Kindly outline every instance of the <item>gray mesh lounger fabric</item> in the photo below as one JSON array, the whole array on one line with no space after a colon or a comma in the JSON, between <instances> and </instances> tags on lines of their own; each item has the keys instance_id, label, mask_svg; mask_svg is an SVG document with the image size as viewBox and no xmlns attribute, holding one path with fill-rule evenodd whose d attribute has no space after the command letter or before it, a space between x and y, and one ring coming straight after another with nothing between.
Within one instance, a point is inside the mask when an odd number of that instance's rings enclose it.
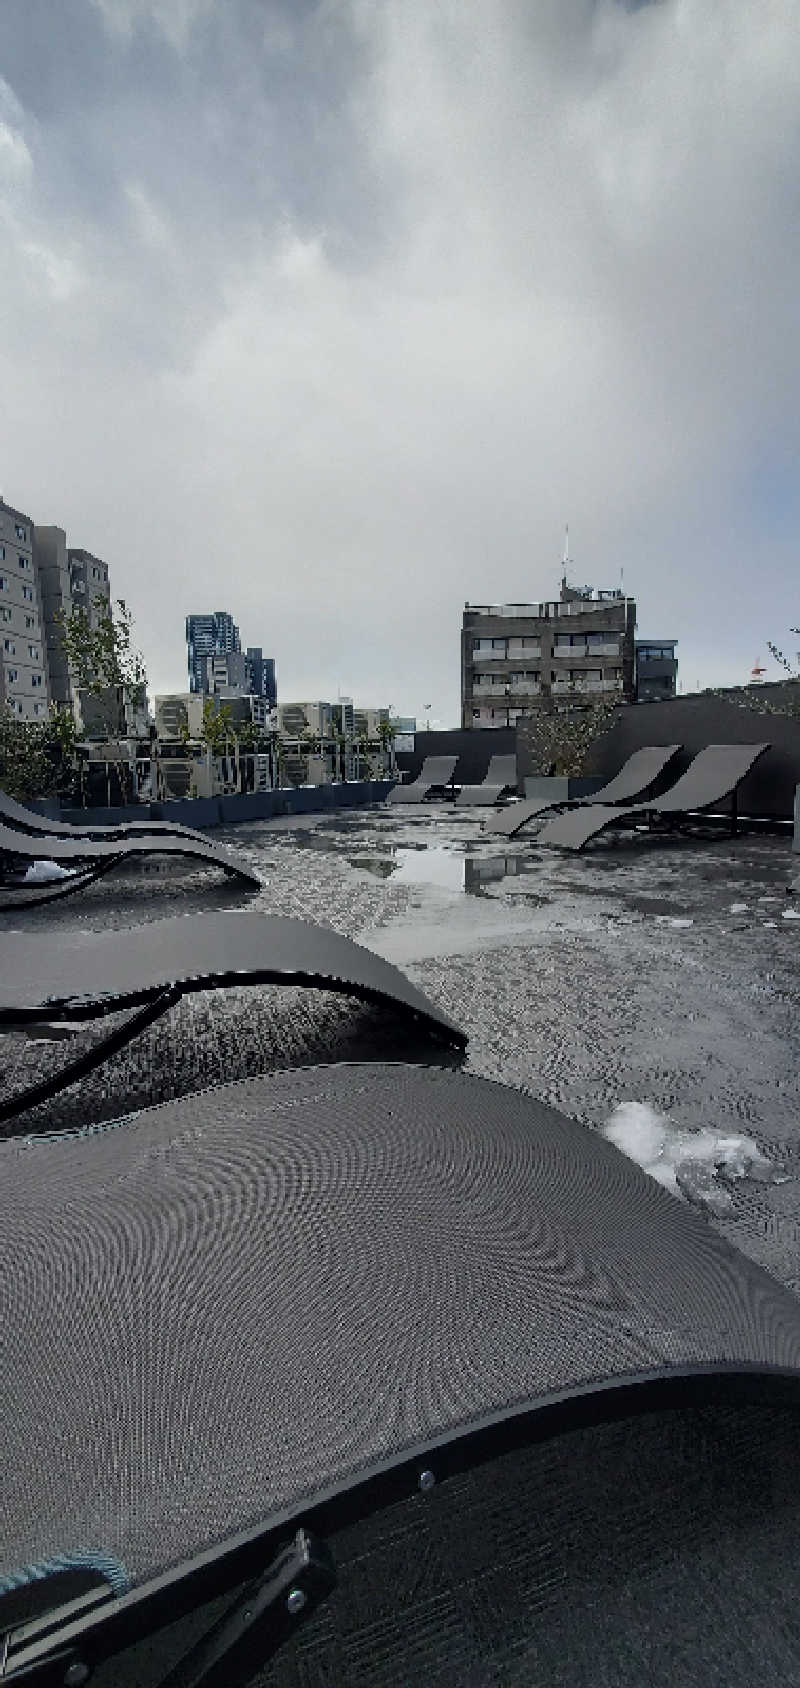
<instances>
[{"instance_id":1,"label":"gray mesh lounger fabric","mask_svg":"<svg viewBox=\"0 0 800 1688\"><path fill-rule=\"evenodd\" d=\"M42 833L69 838L103 838L112 839L141 834L191 837L201 842L207 842L205 834L177 823L153 820L128 821L112 825L69 823L37 813L0 791L0 821L7 822L13 827L34 834Z\"/></svg>"},{"instance_id":2,"label":"gray mesh lounger fabric","mask_svg":"<svg viewBox=\"0 0 800 1688\"><path fill-rule=\"evenodd\" d=\"M0 857L21 858L28 861L51 860L62 866L77 870L75 886L66 880L61 883L58 893L66 894L124 862L159 855L182 858L219 868L227 875L252 888L261 888L261 880L237 855L203 838L149 834L111 839L94 839L46 834L28 834L0 824ZM38 886L28 898L28 887L21 886L26 900L35 901ZM19 906L17 901L0 903L0 910ZM52 890L45 890L42 900L53 895Z\"/></svg>"},{"instance_id":3,"label":"gray mesh lounger fabric","mask_svg":"<svg viewBox=\"0 0 800 1688\"><path fill-rule=\"evenodd\" d=\"M599 805L563 814L547 824L538 835L537 844L576 850L604 829L641 816L681 816L706 809L730 797L758 759L769 748L768 744L732 745L709 745L696 756L689 768L670 790L659 798L641 804L617 808Z\"/></svg>"},{"instance_id":4,"label":"gray mesh lounger fabric","mask_svg":"<svg viewBox=\"0 0 800 1688\"><path fill-rule=\"evenodd\" d=\"M0 1488L0 1589L59 1557L91 1556L117 1567L117 1582L135 1589L201 1555L298 1518L313 1503L423 1453L436 1472L436 1447L484 1427L593 1393L705 1372L799 1378L800 1308L796 1300L600 1136L520 1093L478 1078L426 1068L354 1066L309 1069L220 1088L141 1113L101 1131L0 1143L0 1277L3 1287L3 1482Z\"/></svg>"},{"instance_id":5,"label":"gray mesh lounger fabric","mask_svg":"<svg viewBox=\"0 0 800 1688\"><path fill-rule=\"evenodd\" d=\"M409 803L421 801L431 789L447 786L451 781L457 760L457 756L428 756L425 760L417 778L408 785L398 785L390 792L387 799L388 803Z\"/></svg>"},{"instance_id":6,"label":"gray mesh lounger fabric","mask_svg":"<svg viewBox=\"0 0 800 1688\"><path fill-rule=\"evenodd\" d=\"M612 779L589 798L579 799L570 804L554 804L542 798L526 800L510 806L500 814L487 818L485 830L506 836L513 836L530 820L552 808L581 807L604 803L613 804L637 798L652 785L680 749L679 745L641 747L631 755Z\"/></svg>"},{"instance_id":7,"label":"gray mesh lounger fabric","mask_svg":"<svg viewBox=\"0 0 800 1688\"><path fill-rule=\"evenodd\" d=\"M217 913L163 919L120 931L74 930L67 945L55 949L50 934L6 933L2 939L3 968L0 977L0 1029L62 1021L84 1021L152 1003L154 1011L145 1023L170 1009L183 995L209 988L263 983L302 984L335 991L398 1010L420 1023L427 1032L463 1049L467 1036L393 965L337 932L301 920L247 912ZM110 1050L101 1040L81 1060L78 1071L68 1064L35 1091L48 1098L103 1062ZM0 1121L31 1106L31 1091L24 1091L0 1105ZM116 1050L138 1033L141 1024L137 1015L122 1031L113 1031L110 1046Z\"/></svg>"},{"instance_id":8,"label":"gray mesh lounger fabric","mask_svg":"<svg viewBox=\"0 0 800 1688\"><path fill-rule=\"evenodd\" d=\"M517 780L516 754L510 755L496 755L491 758L484 780L481 784L462 786L456 801L463 806L490 805L496 803L503 793L510 788L516 790Z\"/></svg>"}]
</instances>

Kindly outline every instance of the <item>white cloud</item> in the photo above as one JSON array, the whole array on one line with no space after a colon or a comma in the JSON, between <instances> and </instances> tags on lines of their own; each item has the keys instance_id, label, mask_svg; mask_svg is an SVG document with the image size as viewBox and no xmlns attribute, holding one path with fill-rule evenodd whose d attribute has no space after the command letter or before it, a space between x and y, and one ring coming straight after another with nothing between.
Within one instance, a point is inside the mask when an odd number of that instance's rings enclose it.
<instances>
[{"instance_id":1,"label":"white cloud","mask_svg":"<svg viewBox=\"0 0 800 1688\"><path fill-rule=\"evenodd\" d=\"M261 37L245 32L246 8L226 9L224 42L202 67L197 55L215 19L202 0L170 7L102 0L115 28L129 34L155 14L173 46L192 40L195 57L176 85L168 149L153 164L146 129L106 116L115 190L94 222L85 206L46 207L29 182L18 247L52 254L49 313L18 288L19 330L3 350L19 393L6 491L109 557L115 586L133 604L156 690L181 682L183 615L191 608L230 607L248 639L275 651L283 696L346 691L454 720L458 711L458 633L464 599L547 595L556 586L563 522L569 518L580 577L636 592L642 633L678 637L685 682L736 679L797 614L792 522L781 523L785 465L797 447L798 92L792 0L747 9L734 0L669 0L631 12L613 0L526 6L519 0L322 6L311 24L268 6Z\"/></svg>"},{"instance_id":2,"label":"white cloud","mask_svg":"<svg viewBox=\"0 0 800 1688\"><path fill-rule=\"evenodd\" d=\"M92 0L111 35L129 37L137 27L144 25L157 28L172 47L179 51L185 48L193 29L207 21L215 0Z\"/></svg>"}]
</instances>

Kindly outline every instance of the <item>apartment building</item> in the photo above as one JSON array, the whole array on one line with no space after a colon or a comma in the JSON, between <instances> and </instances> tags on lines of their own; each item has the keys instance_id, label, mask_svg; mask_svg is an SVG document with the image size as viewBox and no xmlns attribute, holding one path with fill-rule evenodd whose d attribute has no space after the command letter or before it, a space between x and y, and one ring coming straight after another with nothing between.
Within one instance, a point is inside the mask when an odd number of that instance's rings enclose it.
<instances>
[{"instance_id":1,"label":"apartment building","mask_svg":"<svg viewBox=\"0 0 800 1688\"><path fill-rule=\"evenodd\" d=\"M593 587L570 587L563 581L559 599L541 603L465 605L461 641L462 728L489 729L513 726L521 715L540 706L569 706L601 696L618 695L621 700L633 701L635 693L634 637L636 622L636 603L619 591L595 591Z\"/></svg>"},{"instance_id":2,"label":"apartment building","mask_svg":"<svg viewBox=\"0 0 800 1688\"><path fill-rule=\"evenodd\" d=\"M262 647L246 647L245 670L246 690L254 696L264 698L271 709L277 705L277 688L275 659L263 656Z\"/></svg>"},{"instance_id":3,"label":"apartment building","mask_svg":"<svg viewBox=\"0 0 800 1688\"><path fill-rule=\"evenodd\" d=\"M91 627L96 627L100 618L109 613L111 600L108 566L104 560L81 548L68 547L65 530L57 526L42 526L36 524L33 534L33 561L41 600L46 664L51 702L65 707L74 706L77 701L75 678L70 672L59 626L60 619L69 617L76 608L84 611Z\"/></svg>"},{"instance_id":4,"label":"apartment building","mask_svg":"<svg viewBox=\"0 0 800 1688\"><path fill-rule=\"evenodd\" d=\"M209 680L208 665L209 659L241 654L241 641L238 627L228 612L219 611L208 614L188 615L185 622L190 692L205 693L212 689Z\"/></svg>"},{"instance_id":5,"label":"apartment building","mask_svg":"<svg viewBox=\"0 0 800 1688\"><path fill-rule=\"evenodd\" d=\"M50 702L44 644L42 609L33 555L34 527L29 516L0 500L0 707L6 706L20 720L33 721L46 716Z\"/></svg>"}]
</instances>

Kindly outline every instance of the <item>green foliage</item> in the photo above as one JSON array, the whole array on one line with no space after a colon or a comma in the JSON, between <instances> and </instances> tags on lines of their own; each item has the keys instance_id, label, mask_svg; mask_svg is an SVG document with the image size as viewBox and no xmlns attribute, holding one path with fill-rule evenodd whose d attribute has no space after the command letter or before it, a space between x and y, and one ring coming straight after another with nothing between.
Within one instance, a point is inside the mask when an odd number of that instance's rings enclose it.
<instances>
[{"instance_id":1,"label":"green foliage","mask_svg":"<svg viewBox=\"0 0 800 1688\"><path fill-rule=\"evenodd\" d=\"M793 668L789 660L779 648L773 642L768 642L768 648L772 656L784 670L791 679L800 679L800 672ZM795 634L800 634L800 628L794 627L789 630Z\"/></svg>"},{"instance_id":2,"label":"green foliage","mask_svg":"<svg viewBox=\"0 0 800 1688\"><path fill-rule=\"evenodd\" d=\"M94 598L94 616L92 620L84 609L76 607L66 616L59 612L56 617L65 654L77 687L98 696L110 688L124 688L140 698L146 686L146 671L143 656L134 643L132 615L122 598L109 605L101 594Z\"/></svg>"},{"instance_id":3,"label":"green foliage","mask_svg":"<svg viewBox=\"0 0 800 1688\"><path fill-rule=\"evenodd\" d=\"M75 723L70 710L54 707L44 721L22 722L5 707L0 710L0 787L12 796L22 799L52 795L71 786L74 776L76 741Z\"/></svg>"},{"instance_id":4,"label":"green foliage","mask_svg":"<svg viewBox=\"0 0 800 1688\"><path fill-rule=\"evenodd\" d=\"M525 732L538 772L576 778L582 774L589 748L610 726L619 703L619 697L615 695L584 706L576 705L565 709L540 707L526 717Z\"/></svg>"},{"instance_id":5,"label":"green foliage","mask_svg":"<svg viewBox=\"0 0 800 1688\"><path fill-rule=\"evenodd\" d=\"M214 755L224 754L227 746L234 737L231 705L225 701L217 702L212 697L205 697L203 705L203 718L200 739Z\"/></svg>"}]
</instances>

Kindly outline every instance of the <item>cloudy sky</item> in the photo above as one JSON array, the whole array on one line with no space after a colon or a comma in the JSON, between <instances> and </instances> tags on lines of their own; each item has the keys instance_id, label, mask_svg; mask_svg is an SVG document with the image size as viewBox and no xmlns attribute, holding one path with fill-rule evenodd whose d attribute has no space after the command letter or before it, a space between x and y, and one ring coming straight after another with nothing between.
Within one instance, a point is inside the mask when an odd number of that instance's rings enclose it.
<instances>
[{"instance_id":1,"label":"cloudy sky","mask_svg":"<svg viewBox=\"0 0 800 1688\"><path fill-rule=\"evenodd\" d=\"M184 614L227 607L249 641L275 655L283 699L346 694L454 723L458 718L460 620L464 602L554 596L567 520L576 579L636 594L640 636L679 638L683 685L736 682L800 621L800 89L796 0L101 0L4 0L0 77L0 363L3 385L0 486L4 498L108 559L114 590L130 603L155 692L185 686Z\"/></svg>"}]
</instances>

